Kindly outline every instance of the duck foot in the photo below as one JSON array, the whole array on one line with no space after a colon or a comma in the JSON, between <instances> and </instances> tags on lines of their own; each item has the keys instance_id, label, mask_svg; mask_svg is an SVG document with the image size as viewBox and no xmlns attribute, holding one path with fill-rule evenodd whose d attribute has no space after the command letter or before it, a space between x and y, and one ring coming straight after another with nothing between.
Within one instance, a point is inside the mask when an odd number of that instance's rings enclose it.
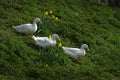
<instances>
[{"instance_id":1,"label":"duck foot","mask_svg":"<svg viewBox=\"0 0 120 80\"><path fill-rule=\"evenodd\" d=\"M78 59L77 58L76 63L81 64L83 63Z\"/></svg>"},{"instance_id":2,"label":"duck foot","mask_svg":"<svg viewBox=\"0 0 120 80\"><path fill-rule=\"evenodd\" d=\"M33 33L29 33L30 36L33 36Z\"/></svg>"}]
</instances>

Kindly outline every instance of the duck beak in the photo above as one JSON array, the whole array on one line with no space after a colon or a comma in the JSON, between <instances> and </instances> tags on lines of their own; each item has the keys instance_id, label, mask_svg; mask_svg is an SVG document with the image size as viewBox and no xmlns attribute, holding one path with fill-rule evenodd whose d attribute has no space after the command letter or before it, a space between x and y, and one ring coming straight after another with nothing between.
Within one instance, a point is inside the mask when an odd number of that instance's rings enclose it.
<instances>
[{"instance_id":1,"label":"duck beak","mask_svg":"<svg viewBox=\"0 0 120 80\"><path fill-rule=\"evenodd\" d=\"M60 42L61 41L58 35L57 38Z\"/></svg>"},{"instance_id":2,"label":"duck beak","mask_svg":"<svg viewBox=\"0 0 120 80\"><path fill-rule=\"evenodd\" d=\"M58 40L61 41L59 37L58 35Z\"/></svg>"},{"instance_id":3,"label":"duck beak","mask_svg":"<svg viewBox=\"0 0 120 80\"><path fill-rule=\"evenodd\" d=\"M89 48L86 48L86 51L90 51Z\"/></svg>"},{"instance_id":4,"label":"duck beak","mask_svg":"<svg viewBox=\"0 0 120 80\"><path fill-rule=\"evenodd\" d=\"M40 20L39 23L42 24L44 23Z\"/></svg>"},{"instance_id":5,"label":"duck beak","mask_svg":"<svg viewBox=\"0 0 120 80\"><path fill-rule=\"evenodd\" d=\"M61 41L59 37L58 39L60 41Z\"/></svg>"}]
</instances>

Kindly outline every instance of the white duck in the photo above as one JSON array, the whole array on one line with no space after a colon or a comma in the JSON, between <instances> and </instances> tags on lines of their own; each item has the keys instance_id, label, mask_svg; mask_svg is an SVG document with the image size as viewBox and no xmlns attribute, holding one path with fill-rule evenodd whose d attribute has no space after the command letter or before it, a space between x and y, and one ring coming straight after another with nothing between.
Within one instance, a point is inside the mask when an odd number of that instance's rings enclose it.
<instances>
[{"instance_id":1,"label":"white duck","mask_svg":"<svg viewBox=\"0 0 120 80\"><path fill-rule=\"evenodd\" d=\"M85 56L86 54L86 53L85 49L89 50L89 49L87 44L83 44L82 46L81 44L81 48L75 48L65 47L63 46L62 48L65 54L69 55L70 57L74 59L79 63L81 64L81 63L78 58L82 56Z\"/></svg>"},{"instance_id":2,"label":"white duck","mask_svg":"<svg viewBox=\"0 0 120 80\"><path fill-rule=\"evenodd\" d=\"M52 39L50 39L47 37L36 37L33 35L32 37L35 42L35 44L42 47L55 46L57 42L56 39L57 38L60 42L60 39L58 35L57 34L53 34Z\"/></svg>"},{"instance_id":3,"label":"white duck","mask_svg":"<svg viewBox=\"0 0 120 80\"><path fill-rule=\"evenodd\" d=\"M43 23L42 22L40 19L41 18L36 18L33 20L33 24L28 23L26 24L22 24L17 26L13 26L13 27L17 32L21 33L25 33L29 34L33 33L37 31L37 22Z\"/></svg>"}]
</instances>

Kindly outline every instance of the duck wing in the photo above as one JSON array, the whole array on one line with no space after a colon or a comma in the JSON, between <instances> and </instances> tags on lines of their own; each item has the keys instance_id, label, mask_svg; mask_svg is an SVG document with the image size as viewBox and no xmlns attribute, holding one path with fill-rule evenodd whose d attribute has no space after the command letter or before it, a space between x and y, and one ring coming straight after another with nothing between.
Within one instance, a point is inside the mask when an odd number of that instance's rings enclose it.
<instances>
[{"instance_id":1,"label":"duck wing","mask_svg":"<svg viewBox=\"0 0 120 80\"><path fill-rule=\"evenodd\" d=\"M66 47L62 47L65 54L66 54L70 56L73 58L77 59L78 56L84 56L85 54L83 53L86 53L82 50L78 48L72 48Z\"/></svg>"},{"instance_id":2,"label":"duck wing","mask_svg":"<svg viewBox=\"0 0 120 80\"><path fill-rule=\"evenodd\" d=\"M29 24L24 24L13 27L19 32L26 32L32 29L32 24L28 23Z\"/></svg>"},{"instance_id":3,"label":"duck wing","mask_svg":"<svg viewBox=\"0 0 120 80\"><path fill-rule=\"evenodd\" d=\"M36 37L36 39L41 40L48 40L48 37Z\"/></svg>"},{"instance_id":4,"label":"duck wing","mask_svg":"<svg viewBox=\"0 0 120 80\"><path fill-rule=\"evenodd\" d=\"M74 48L64 47L62 48L66 51L72 52L70 53L75 53L81 49L77 48Z\"/></svg>"},{"instance_id":5,"label":"duck wing","mask_svg":"<svg viewBox=\"0 0 120 80\"><path fill-rule=\"evenodd\" d=\"M36 38L39 43L44 44L48 42L48 38L46 37L36 37Z\"/></svg>"},{"instance_id":6,"label":"duck wing","mask_svg":"<svg viewBox=\"0 0 120 80\"><path fill-rule=\"evenodd\" d=\"M33 24L27 23L29 24L23 24L16 26L13 27L15 28L25 28L23 29L27 28Z\"/></svg>"},{"instance_id":7,"label":"duck wing","mask_svg":"<svg viewBox=\"0 0 120 80\"><path fill-rule=\"evenodd\" d=\"M42 47L46 47L49 46L48 40L45 38L40 39L40 38L36 41L38 45Z\"/></svg>"}]
</instances>

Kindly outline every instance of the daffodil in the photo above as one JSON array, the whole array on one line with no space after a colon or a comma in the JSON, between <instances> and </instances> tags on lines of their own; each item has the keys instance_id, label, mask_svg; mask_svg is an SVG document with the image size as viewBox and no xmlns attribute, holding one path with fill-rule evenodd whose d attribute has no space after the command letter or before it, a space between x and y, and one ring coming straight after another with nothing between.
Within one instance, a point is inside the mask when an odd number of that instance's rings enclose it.
<instances>
[{"instance_id":1,"label":"daffodil","mask_svg":"<svg viewBox=\"0 0 120 80\"><path fill-rule=\"evenodd\" d=\"M58 17L55 17L55 19L58 23Z\"/></svg>"},{"instance_id":2,"label":"daffodil","mask_svg":"<svg viewBox=\"0 0 120 80\"><path fill-rule=\"evenodd\" d=\"M53 20L55 17L54 15L51 16Z\"/></svg>"},{"instance_id":3,"label":"daffodil","mask_svg":"<svg viewBox=\"0 0 120 80\"><path fill-rule=\"evenodd\" d=\"M51 10L50 9L49 14L53 14L53 11Z\"/></svg>"},{"instance_id":4,"label":"daffodil","mask_svg":"<svg viewBox=\"0 0 120 80\"><path fill-rule=\"evenodd\" d=\"M52 37L53 36L49 35L48 39L52 39Z\"/></svg>"},{"instance_id":5,"label":"daffodil","mask_svg":"<svg viewBox=\"0 0 120 80\"><path fill-rule=\"evenodd\" d=\"M60 41L58 45L60 47L62 47L62 43Z\"/></svg>"},{"instance_id":6,"label":"daffodil","mask_svg":"<svg viewBox=\"0 0 120 80\"><path fill-rule=\"evenodd\" d=\"M44 65L47 67L48 67L48 64Z\"/></svg>"},{"instance_id":7,"label":"daffodil","mask_svg":"<svg viewBox=\"0 0 120 80\"><path fill-rule=\"evenodd\" d=\"M46 11L43 13L46 15L48 15L48 12Z\"/></svg>"}]
</instances>

